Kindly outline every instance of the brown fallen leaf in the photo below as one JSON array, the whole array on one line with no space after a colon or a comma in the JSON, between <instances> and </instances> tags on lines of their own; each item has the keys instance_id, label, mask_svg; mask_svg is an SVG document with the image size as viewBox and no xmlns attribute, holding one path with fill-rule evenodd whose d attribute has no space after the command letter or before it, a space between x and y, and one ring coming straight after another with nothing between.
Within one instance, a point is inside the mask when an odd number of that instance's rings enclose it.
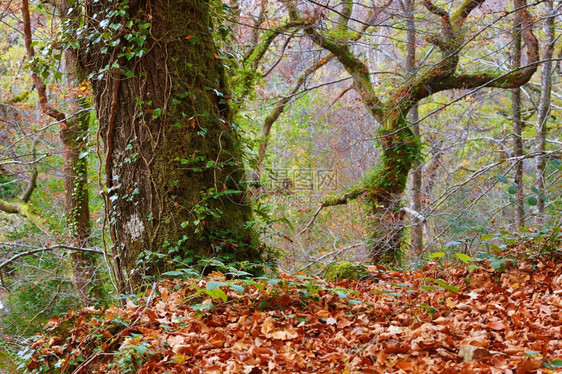
<instances>
[{"instance_id":1,"label":"brown fallen leaf","mask_svg":"<svg viewBox=\"0 0 562 374\"><path fill-rule=\"evenodd\" d=\"M527 358L527 359L521 362L518 366L516 372L516 374L525 374L535 370L541 367L542 367L542 361L537 359Z\"/></svg>"},{"instance_id":2,"label":"brown fallen leaf","mask_svg":"<svg viewBox=\"0 0 562 374\"><path fill-rule=\"evenodd\" d=\"M488 328L489 326L492 330L499 331L503 330L507 327L500 321L492 321L487 324Z\"/></svg>"},{"instance_id":3,"label":"brown fallen leaf","mask_svg":"<svg viewBox=\"0 0 562 374\"><path fill-rule=\"evenodd\" d=\"M342 329L346 327L351 326L353 324L350 320L343 318L338 321L337 326L338 329Z\"/></svg>"},{"instance_id":4,"label":"brown fallen leaf","mask_svg":"<svg viewBox=\"0 0 562 374\"><path fill-rule=\"evenodd\" d=\"M399 369L406 370L410 370L412 367L412 363L408 361L404 360L400 360L396 362L395 366L399 368Z\"/></svg>"},{"instance_id":5,"label":"brown fallen leaf","mask_svg":"<svg viewBox=\"0 0 562 374\"><path fill-rule=\"evenodd\" d=\"M285 330L280 330L272 332L267 336L270 338L282 340L290 340L295 338L298 337L298 333L292 329L288 330L283 329Z\"/></svg>"}]
</instances>

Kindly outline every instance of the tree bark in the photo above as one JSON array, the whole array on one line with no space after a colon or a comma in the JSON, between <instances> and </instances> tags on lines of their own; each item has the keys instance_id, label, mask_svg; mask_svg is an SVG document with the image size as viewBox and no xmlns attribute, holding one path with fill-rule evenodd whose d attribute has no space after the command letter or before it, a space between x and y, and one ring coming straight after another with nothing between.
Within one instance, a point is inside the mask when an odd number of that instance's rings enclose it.
<instances>
[{"instance_id":1,"label":"tree bark","mask_svg":"<svg viewBox=\"0 0 562 374\"><path fill-rule=\"evenodd\" d=\"M536 129L536 150L538 154L536 161L535 181L534 185L538 192L535 221L536 225L544 223L545 202L543 197L545 193L545 183L546 157L544 153L546 150L546 141L548 116L550 112L550 107L552 84L552 64L551 60L553 56L555 40L554 35L555 30L554 26L554 22L556 14L553 10L553 0L545 0L545 9L546 17L544 25L545 36L543 48L543 62L541 66L541 93L538 106Z\"/></svg>"},{"instance_id":2,"label":"tree bark","mask_svg":"<svg viewBox=\"0 0 562 374\"><path fill-rule=\"evenodd\" d=\"M221 256L223 260L239 260L260 261L262 253L253 224L252 208L245 199L244 172L240 140L232 120L224 70L211 30L213 25L211 4L204 0L154 1L129 1L129 8L122 9L120 15L112 16L107 13L116 9L116 4L109 0L86 2L87 28L95 34L116 28L110 40L98 44L91 42L84 46L83 67L96 76L92 82L105 150L106 192L114 250L125 291L138 290L146 276L154 276L178 266L184 266L197 258Z\"/></svg>"},{"instance_id":3,"label":"tree bark","mask_svg":"<svg viewBox=\"0 0 562 374\"><path fill-rule=\"evenodd\" d=\"M407 40L405 66L406 71L409 78L415 77L416 67L416 27L414 19L414 12L415 0L404 0L401 4L405 16L406 24ZM415 160L411 176L411 193L412 199L411 208L416 212L421 213L423 209L422 198L422 178L423 164L420 160ZM423 222L411 216L411 240L410 245L415 254L419 254L423 248ZM415 137L420 138L420 132L418 106L416 103L410 110L408 114L408 119L411 125Z\"/></svg>"},{"instance_id":4,"label":"tree bark","mask_svg":"<svg viewBox=\"0 0 562 374\"><path fill-rule=\"evenodd\" d=\"M524 152L522 135L523 127L523 123L521 115L521 88L518 87L511 90L512 118L513 144L513 157L522 157ZM525 216L523 194L523 159L521 158L515 163L514 170L514 184L516 189L515 200L515 223L517 227L522 228L525 224ZM517 15L513 29L513 40L512 63L512 68L515 69L519 68L521 64L522 49L521 36L521 19Z\"/></svg>"},{"instance_id":5,"label":"tree bark","mask_svg":"<svg viewBox=\"0 0 562 374\"><path fill-rule=\"evenodd\" d=\"M87 159L82 156L87 150L87 145L89 113L79 114L82 108L80 104L81 100L75 95L68 100L69 106L69 116L54 108L48 103L46 86L37 74L33 72L33 78L40 100L40 104L43 112L52 118L60 122L60 136L63 147L63 165L65 196L65 211L68 236L73 245L79 248L88 247L91 233L87 176ZM99 304L103 299L101 280L98 273L96 258L90 253L75 251L70 254L73 273L73 280L83 306ZM77 90L80 82L80 72L76 52L72 48L65 52L68 86ZM28 0L22 0L22 9L26 49L30 60L34 56ZM68 13L69 6L66 0L53 2L61 17L76 16Z\"/></svg>"}]
</instances>

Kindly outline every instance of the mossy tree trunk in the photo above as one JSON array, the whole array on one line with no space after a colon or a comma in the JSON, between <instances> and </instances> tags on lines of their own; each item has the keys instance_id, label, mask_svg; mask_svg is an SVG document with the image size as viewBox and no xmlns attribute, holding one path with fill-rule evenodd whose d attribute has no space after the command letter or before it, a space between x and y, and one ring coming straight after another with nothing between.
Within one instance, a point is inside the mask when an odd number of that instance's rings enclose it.
<instances>
[{"instance_id":1,"label":"mossy tree trunk","mask_svg":"<svg viewBox=\"0 0 562 374\"><path fill-rule=\"evenodd\" d=\"M524 127L521 110L522 101L521 96L522 91L520 86L511 90L512 119L513 139L513 156L520 158L514 165L514 185L516 186L515 203L515 225L520 229L524 227L525 223L524 197L523 180L523 162L524 148L522 132ZM521 66L522 49L521 36L520 34L521 28L519 17L516 17L513 32L513 38L512 65L515 70Z\"/></svg>"},{"instance_id":2,"label":"mossy tree trunk","mask_svg":"<svg viewBox=\"0 0 562 374\"><path fill-rule=\"evenodd\" d=\"M361 97L364 104L372 116L381 126L379 141L381 148L381 165L376 167L365 181L364 192L370 207L371 217L373 226L372 233L371 258L376 261L395 262L400 258L403 212L400 207L408 176L414 165L422 159L419 135L414 133L407 117L410 110L420 101L438 92L453 89L472 89L482 87L493 87L506 89L518 87L526 83L537 69L538 53L537 41L532 31L532 23L527 11L525 0L514 0L513 4L521 21L521 36L526 45L526 66L506 74L496 72L484 73L457 73L460 55L466 41L466 30L465 21L472 11L481 5L486 0L465 0L452 14L428 0L421 1L429 12L441 19L441 31L428 40L440 50L442 57L440 61L431 67L420 76L411 76L399 87L394 89L387 101L382 101L371 80L371 73L367 64L353 53L349 44L349 39L334 37L335 32L325 35L314 27L303 27L304 32L319 46L331 52L353 78L353 87ZM343 2L339 11L341 35L349 35L347 24L353 11L353 2ZM306 18L300 13L296 0L286 2L291 20L296 21ZM340 205L342 199L336 199Z\"/></svg>"},{"instance_id":3,"label":"mossy tree trunk","mask_svg":"<svg viewBox=\"0 0 562 374\"><path fill-rule=\"evenodd\" d=\"M228 92L223 65L212 33L214 8L204 0L154 1L129 1L126 6L107 0L85 2L89 33L103 37L104 32L112 36L98 43L93 37L84 47L83 66L95 75L92 82L105 150L106 195L115 255L125 292L138 289L145 276L157 275L200 256L256 261L261 259L251 206L243 200L244 187L237 183L244 179L241 146L228 101Z\"/></svg>"},{"instance_id":4,"label":"mossy tree trunk","mask_svg":"<svg viewBox=\"0 0 562 374\"><path fill-rule=\"evenodd\" d=\"M39 97L41 108L44 113L60 123L60 135L63 151L63 172L64 176L66 224L70 241L72 245L78 248L87 247L90 243L91 229L88 192L87 161L84 156L87 152L87 146L89 113L84 110L83 98L79 98L77 93L83 76L80 70L76 50L70 49L65 52L65 63L68 88L75 93L68 99L69 109L66 114L51 106L48 101L46 87L41 78L33 72L33 78ZM76 251L70 254L73 276L73 281L83 305L96 305L103 299L101 280L97 272L97 261L93 254ZM35 54L32 44L31 24L28 1L24 0L22 6L25 40L28 56L31 60ZM77 7L71 8L67 0L52 1L62 19L76 17ZM68 11L72 8L74 12Z\"/></svg>"},{"instance_id":5,"label":"mossy tree trunk","mask_svg":"<svg viewBox=\"0 0 562 374\"><path fill-rule=\"evenodd\" d=\"M543 27L545 35L542 57L544 61L541 66L541 92L538 106L536 126L536 142L535 151L539 153L536 159L535 179L534 186L538 191L536 212L534 223L539 225L544 223L545 203L545 182L547 162L547 157L544 153L546 150L546 138L548 130L548 121L551 108L552 76L553 64L551 60L553 56L556 41L555 34L555 18L557 13L554 8L552 0L548 0L544 2L544 10L545 14Z\"/></svg>"}]
</instances>

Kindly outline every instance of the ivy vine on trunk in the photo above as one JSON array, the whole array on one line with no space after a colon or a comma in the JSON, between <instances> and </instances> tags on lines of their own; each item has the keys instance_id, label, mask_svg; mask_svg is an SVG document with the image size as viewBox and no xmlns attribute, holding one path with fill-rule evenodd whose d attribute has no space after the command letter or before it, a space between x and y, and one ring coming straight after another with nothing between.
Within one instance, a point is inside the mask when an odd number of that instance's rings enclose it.
<instances>
[{"instance_id":1,"label":"ivy vine on trunk","mask_svg":"<svg viewBox=\"0 0 562 374\"><path fill-rule=\"evenodd\" d=\"M156 275L174 268L191 264L198 258L220 256L229 260L260 261L262 254L253 223L252 208L244 199L242 147L232 115L223 64L213 36L213 19L220 10L217 4L203 0L155 1L101 1L86 1L87 37L82 42L82 65L90 73L105 152L106 189L105 194L116 262L125 291L135 291L147 276Z\"/></svg>"}]
</instances>

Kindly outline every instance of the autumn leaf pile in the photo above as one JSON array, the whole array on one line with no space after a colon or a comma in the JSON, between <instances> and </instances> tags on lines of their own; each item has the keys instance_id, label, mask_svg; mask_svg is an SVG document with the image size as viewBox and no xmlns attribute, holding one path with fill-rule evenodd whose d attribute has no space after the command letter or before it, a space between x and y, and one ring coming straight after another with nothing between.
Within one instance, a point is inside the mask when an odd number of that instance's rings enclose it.
<instances>
[{"instance_id":1,"label":"autumn leaf pile","mask_svg":"<svg viewBox=\"0 0 562 374\"><path fill-rule=\"evenodd\" d=\"M236 281L233 288L218 271L204 280L162 281L135 303L129 301L125 307L73 312L63 319L53 318L46 327L50 330L33 344L28 367L31 372L76 373L293 373L554 373L562 364L562 264L543 259L520 261L498 271L485 262L470 270L466 265L444 266L430 264L417 271L388 271L382 267L369 267L370 275L359 281L342 280L329 284L315 278L282 276L279 281L265 280ZM222 292L213 299L208 293L196 291L208 288L210 282ZM215 309L207 310L212 301Z\"/></svg>"}]
</instances>

